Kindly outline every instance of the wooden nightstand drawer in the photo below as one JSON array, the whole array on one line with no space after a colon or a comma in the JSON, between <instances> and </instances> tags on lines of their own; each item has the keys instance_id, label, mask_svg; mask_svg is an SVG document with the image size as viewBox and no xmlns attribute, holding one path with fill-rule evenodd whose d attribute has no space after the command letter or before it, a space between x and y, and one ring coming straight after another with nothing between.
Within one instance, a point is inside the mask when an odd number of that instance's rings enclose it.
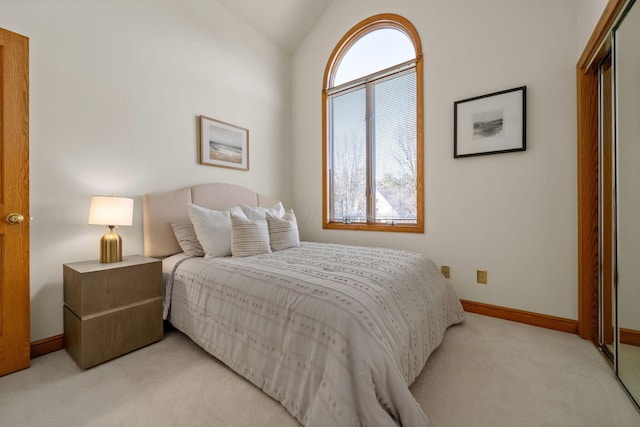
<instances>
[{"instance_id":1,"label":"wooden nightstand drawer","mask_svg":"<svg viewBox=\"0 0 640 427\"><path fill-rule=\"evenodd\" d=\"M90 261L66 264L63 268L64 284L64 317L65 345L69 353L83 370L162 339L163 334L162 269L160 260L138 256L124 257L123 262L102 264L97 261Z\"/></svg>"},{"instance_id":2,"label":"wooden nightstand drawer","mask_svg":"<svg viewBox=\"0 0 640 427\"><path fill-rule=\"evenodd\" d=\"M64 307L65 339L66 348L81 368L85 369L96 365L160 340L163 336L162 301L157 300L145 304L130 307L87 319L83 320L79 319L68 307Z\"/></svg>"},{"instance_id":3,"label":"wooden nightstand drawer","mask_svg":"<svg viewBox=\"0 0 640 427\"><path fill-rule=\"evenodd\" d=\"M64 303L79 317L94 314L140 302L152 298L162 296L162 272L161 261L141 256L130 256L124 258L122 262L106 264L102 264L97 261L89 261L65 264L63 268L64 292Z\"/></svg>"}]
</instances>

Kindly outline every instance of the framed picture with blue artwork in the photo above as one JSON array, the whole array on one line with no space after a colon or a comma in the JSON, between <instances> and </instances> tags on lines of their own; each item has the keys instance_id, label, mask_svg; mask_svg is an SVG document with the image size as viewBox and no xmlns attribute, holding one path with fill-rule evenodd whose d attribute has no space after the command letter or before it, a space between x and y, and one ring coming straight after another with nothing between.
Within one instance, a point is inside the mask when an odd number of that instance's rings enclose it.
<instances>
[{"instance_id":1,"label":"framed picture with blue artwork","mask_svg":"<svg viewBox=\"0 0 640 427\"><path fill-rule=\"evenodd\" d=\"M200 163L206 165L222 167L243 170L249 170L249 130L223 122L204 116L200 116Z\"/></svg>"},{"instance_id":2,"label":"framed picture with blue artwork","mask_svg":"<svg viewBox=\"0 0 640 427\"><path fill-rule=\"evenodd\" d=\"M458 158L474 156L522 151L526 151L526 86L515 88L454 102L454 158Z\"/></svg>"}]
</instances>

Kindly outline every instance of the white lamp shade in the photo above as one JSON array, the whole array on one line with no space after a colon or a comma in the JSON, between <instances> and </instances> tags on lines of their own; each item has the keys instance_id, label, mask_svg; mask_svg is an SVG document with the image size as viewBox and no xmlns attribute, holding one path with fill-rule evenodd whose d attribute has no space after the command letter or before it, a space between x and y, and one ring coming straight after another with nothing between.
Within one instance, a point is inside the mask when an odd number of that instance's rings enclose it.
<instances>
[{"instance_id":1,"label":"white lamp shade","mask_svg":"<svg viewBox=\"0 0 640 427\"><path fill-rule=\"evenodd\" d=\"M113 196L92 196L91 201L89 215L88 224L115 226L131 226L133 219L133 210L134 200L130 198L117 197Z\"/></svg>"}]
</instances>

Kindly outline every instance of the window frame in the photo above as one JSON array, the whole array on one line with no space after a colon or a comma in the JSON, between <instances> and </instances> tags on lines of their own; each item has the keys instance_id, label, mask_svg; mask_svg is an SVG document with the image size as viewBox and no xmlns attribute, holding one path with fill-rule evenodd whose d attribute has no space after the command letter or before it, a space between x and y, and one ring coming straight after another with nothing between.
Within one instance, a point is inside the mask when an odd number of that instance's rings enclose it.
<instances>
[{"instance_id":1,"label":"window frame","mask_svg":"<svg viewBox=\"0 0 640 427\"><path fill-rule=\"evenodd\" d=\"M322 98L322 127L323 209L323 229L361 230L372 231L403 232L424 233L424 141L423 124L424 120L423 105L423 58L420 38L414 26L402 16L393 14L379 14L366 19L357 24L346 33L335 47L326 65L323 83ZM349 223L330 221L331 203L330 183L331 177L328 170L330 145L328 140L329 134L329 93L336 89L333 85L336 72L344 55L361 37L373 31L385 28L390 28L401 31L412 41L415 51L415 59L408 62L415 62L416 86L416 224L394 224L369 222L363 223ZM377 72L368 76L374 76L381 73ZM375 195L370 195L366 197L375 197Z\"/></svg>"}]
</instances>

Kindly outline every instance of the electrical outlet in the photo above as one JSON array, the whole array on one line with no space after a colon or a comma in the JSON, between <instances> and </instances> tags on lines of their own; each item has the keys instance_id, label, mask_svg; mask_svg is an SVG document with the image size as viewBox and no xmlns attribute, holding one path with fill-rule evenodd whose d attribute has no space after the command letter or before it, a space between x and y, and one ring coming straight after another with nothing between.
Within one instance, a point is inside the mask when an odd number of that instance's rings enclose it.
<instances>
[{"instance_id":1,"label":"electrical outlet","mask_svg":"<svg viewBox=\"0 0 640 427\"><path fill-rule=\"evenodd\" d=\"M477 270L477 283L482 284L487 284L487 271L485 270Z\"/></svg>"},{"instance_id":2,"label":"electrical outlet","mask_svg":"<svg viewBox=\"0 0 640 427\"><path fill-rule=\"evenodd\" d=\"M450 276L450 267L448 266L443 265L442 267L441 265L441 273L445 278L449 278Z\"/></svg>"}]
</instances>

